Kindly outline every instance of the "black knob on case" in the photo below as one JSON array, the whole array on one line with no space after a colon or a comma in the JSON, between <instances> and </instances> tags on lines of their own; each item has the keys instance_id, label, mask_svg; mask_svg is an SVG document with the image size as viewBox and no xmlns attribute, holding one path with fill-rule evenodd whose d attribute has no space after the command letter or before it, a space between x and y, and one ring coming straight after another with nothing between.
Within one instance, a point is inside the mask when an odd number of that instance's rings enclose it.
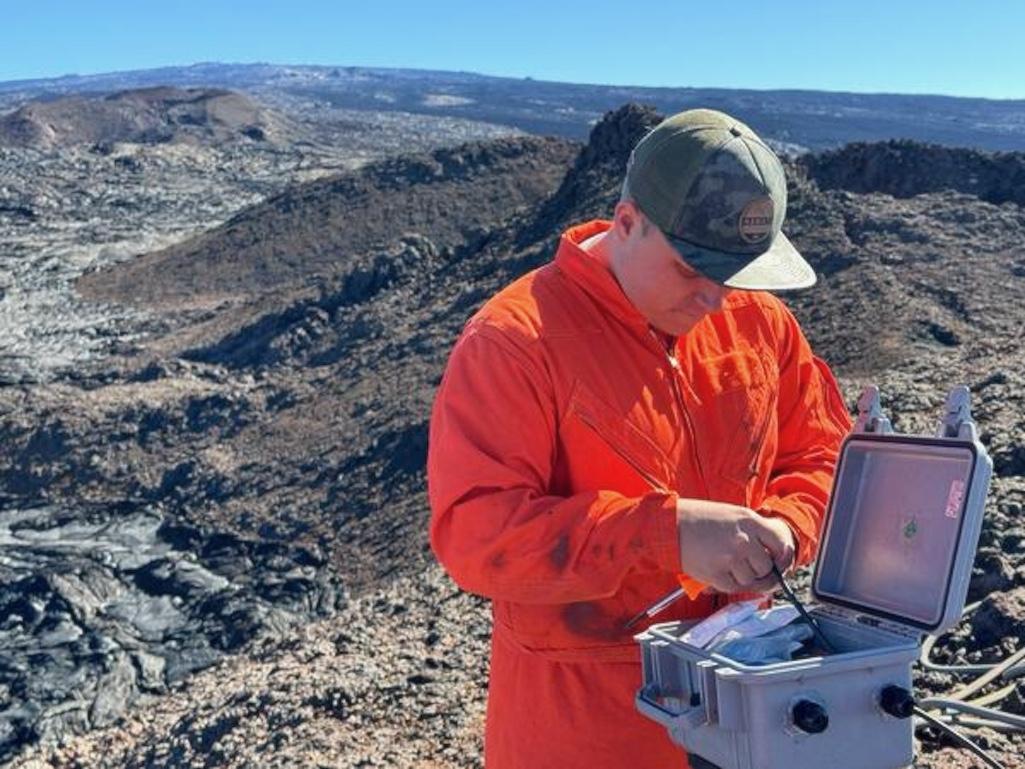
<instances>
[{"instance_id":1,"label":"black knob on case","mask_svg":"<svg viewBox=\"0 0 1025 769\"><path fill-rule=\"evenodd\" d=\"M828 715L824 707L818 703L806 700L801 700L793 705L791 712L793 724L800 730L810 734L817 734L826 730L829 723Z\"/></svg>"},{"instance_id":2,"label":"black knob on case","mask_svg":"<svg viewBox=\"0 0 1025 769\"><path fill-rule=\"evenodd\" d=\"M898 719L907 719L913 715L914 701L913 694L903 687L895 685L889 685L884 688L880 695L880 706L884 712Z\"/></svg>"}]
</instances>

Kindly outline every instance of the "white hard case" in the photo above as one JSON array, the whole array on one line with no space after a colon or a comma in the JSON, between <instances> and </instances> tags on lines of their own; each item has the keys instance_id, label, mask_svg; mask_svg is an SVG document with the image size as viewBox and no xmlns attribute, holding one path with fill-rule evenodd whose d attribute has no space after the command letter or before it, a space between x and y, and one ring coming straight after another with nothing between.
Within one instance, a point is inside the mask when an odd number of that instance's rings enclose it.
<instances>
[{"instance_id":1,"label":"white hard case","mask_svg":"<svg viewBox=\"0 0 1025 769\"><path fill-rule=\"evenodd\" d=\"M817 603L809 608L836 653L767 665L746 665L679 640L690 624L658 623L637 636L642 656L643 682L635 701L640 712L666 726L673 741L724 769L898 769L913 761L913 719L893 715L882 707L882 693L888 686L911 692L911 664L918 658L922 634L941 634L961 618L981 526L992 465L971 421L966 387L952 391L938 437L894 435L878 408L878 393L871 387L861 399L858 424L842 445L812 586Z\"/></svg>"}]
</instances>

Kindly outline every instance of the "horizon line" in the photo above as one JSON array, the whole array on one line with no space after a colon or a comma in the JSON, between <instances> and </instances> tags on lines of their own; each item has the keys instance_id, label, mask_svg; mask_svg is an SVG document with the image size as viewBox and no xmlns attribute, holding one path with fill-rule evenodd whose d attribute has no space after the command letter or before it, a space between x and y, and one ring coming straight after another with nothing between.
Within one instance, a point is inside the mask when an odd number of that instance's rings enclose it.
<instances>
[{"instance_id":1,"label":"horizon line","mask_svg":"<svg viewBox=\"0 0 1025 769\"><path fill-rule=\"evenodd\" d=\"M143 68L89 72L76 72L34 77L22 77L0 80L0 87L7 89L34 83L44 83L64 80L100 78L175 69L182 70L207 66L244 67L266 66L283 68L375 70L470 75L485 78L574 86L617 88L658 91L674 91L679 90L753 92L760 93L813 93L839 95L957 99L996 102L1025 102L1025 97L999 97L929 92L835 90L795 86L762 88L714 85L648 85L560 80L550 80L542 77L495 74L470 69L448 70L443 69L355 64L284 63L265 61L196 61L188 64L169 64Z\"/></svg>"}]
</instances>

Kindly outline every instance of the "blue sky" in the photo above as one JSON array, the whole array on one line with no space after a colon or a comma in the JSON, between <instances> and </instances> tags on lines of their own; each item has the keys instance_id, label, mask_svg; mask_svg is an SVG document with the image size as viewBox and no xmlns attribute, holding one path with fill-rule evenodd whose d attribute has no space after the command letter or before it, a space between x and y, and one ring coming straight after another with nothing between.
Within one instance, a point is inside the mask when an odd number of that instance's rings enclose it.
<instances>
[{"instance_id":1,"label":"blue sky","mask_svg":"<svg viewBox=\"0 0 1025 769\"><path fill-rule=\"evenodd\" d=\"M979 0L972 2L901 0L733 2L633 2L625 0L489 2L485 0L420 2L295 0L280 3L157 0L107 1L0 0L0 80L93 73L210 61L405 67L468 71L517 77L605 84L751 88L799 88L872 92L931 93L999 98L1025 98L1025 3L1021 0Z\"/></svg>"}]
</instances>

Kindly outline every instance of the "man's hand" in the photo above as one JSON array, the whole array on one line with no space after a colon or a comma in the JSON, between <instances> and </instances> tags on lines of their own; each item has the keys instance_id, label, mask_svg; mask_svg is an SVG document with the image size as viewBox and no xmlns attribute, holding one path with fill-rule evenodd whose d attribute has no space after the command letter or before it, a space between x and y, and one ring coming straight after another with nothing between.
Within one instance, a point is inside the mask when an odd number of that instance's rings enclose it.
<instances>
[{"instance_id":1,"label":"man's hand","mask_svg":"<svg viewBox=\"0 0 1025 769\"><path fill-rule=\"evenodd\" d=\"M782 573L791 565L795 552L795 543L789 526L781 519L764 517L747 507L704 500L680 498L677 505L677 522L681 567L687 574L723 592L769 592L777 585L772 570L773 561Z\"/></svg>"}]
</instances>

